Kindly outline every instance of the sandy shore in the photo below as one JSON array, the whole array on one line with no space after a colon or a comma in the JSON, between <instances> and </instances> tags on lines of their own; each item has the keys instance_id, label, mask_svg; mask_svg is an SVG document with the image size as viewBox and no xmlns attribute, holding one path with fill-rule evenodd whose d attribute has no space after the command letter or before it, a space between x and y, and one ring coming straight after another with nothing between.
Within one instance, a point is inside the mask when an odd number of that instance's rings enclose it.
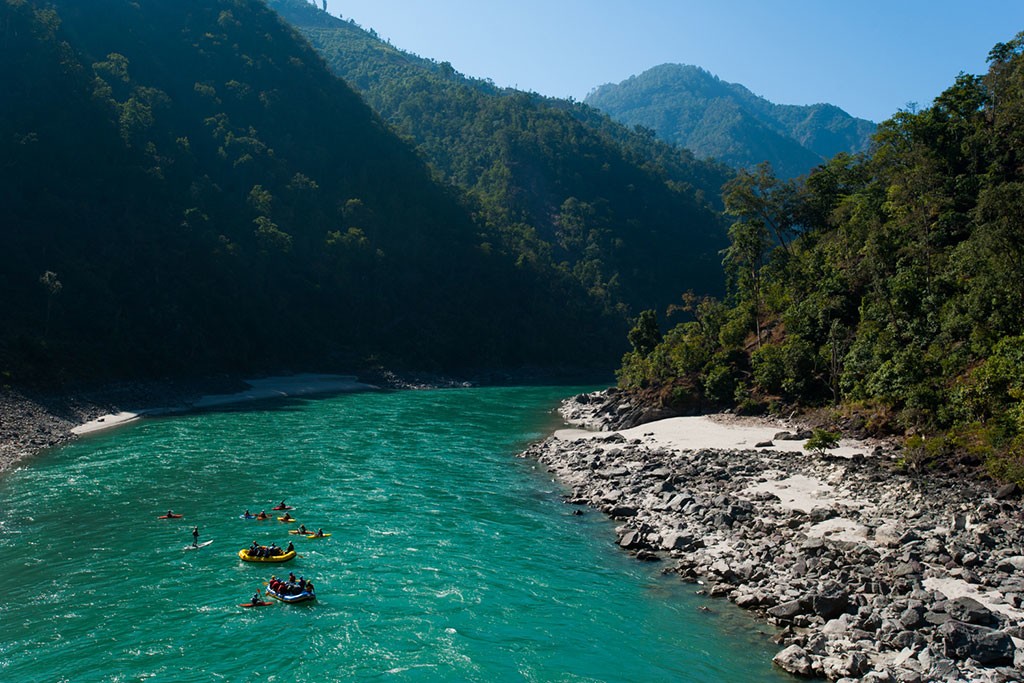
<instances>
[{"instance_id":1,"label":"sandy shore","mask_svg":"<svg viewBox=\"0 0 1024 683\"><path fill-rule=\"evenodd\" d=\"M227 377L157 382L128 382L92 389L51 394L12 390L0 391L0 473L35 453L99 431L117 427L145 417L197 410L203 410L261 400L372 390L379 388L359 381L354 375L300 374L295 375L242 380Z\"/></svg>"},{"instance_id":2,"label":"sandy shore","mask_svg":"<svg viewBox=\"0 0 1024 683\"><path fill-rule=\"evenodd\" d=\"M359 382L355 376L311 374L242 380L250 388L227 394L208 395L181 405L121 411L114 414L106 414L72 428L70 433L80 436L116 427L144 417L199 410L263 400L362 391L377 390L375 386Z\"/></svg>"}]
</instances>

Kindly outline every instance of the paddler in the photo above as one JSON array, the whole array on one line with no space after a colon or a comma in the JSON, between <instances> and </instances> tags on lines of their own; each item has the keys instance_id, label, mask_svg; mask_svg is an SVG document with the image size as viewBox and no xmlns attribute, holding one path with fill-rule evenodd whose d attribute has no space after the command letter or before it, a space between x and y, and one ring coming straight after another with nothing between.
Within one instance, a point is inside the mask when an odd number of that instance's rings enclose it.
<instances>
[{"instance_id":1,"label":"paddler","mask_svg":"<svg viewBox=\"0 0 1024 683\"><path fill-rule=\"evenodd\" d=\"M193 543L193 547L198 547L199 530L197 525L192 529Z\"/></svg>"}]
</instances>

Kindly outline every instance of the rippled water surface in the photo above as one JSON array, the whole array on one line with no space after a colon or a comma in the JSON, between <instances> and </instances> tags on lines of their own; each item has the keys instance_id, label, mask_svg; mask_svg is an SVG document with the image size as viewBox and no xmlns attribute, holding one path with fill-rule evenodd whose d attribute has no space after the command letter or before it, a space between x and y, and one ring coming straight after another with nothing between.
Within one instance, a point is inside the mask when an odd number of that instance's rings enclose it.
<instances>
[{"instance_id":1,"label":"rippled water surface","mask_svg":"<svg viewBox=\"0 0 1024 683\"><path fill-rule=\"evenodd\" d=\"M239 410L146 420L43 455L0 478L0 554L7 588L0 594L0 680L5 681L674 681L785 681L769 664L775 648L757 624L725 602L695 597L693 587L659 574L659 566L638 563L613 547L613 524L595 512L573 517L560 499L560 486L515 453L558 425L550 410L572 387L518 387L352 394L316 400L254 404ZM272 575L290 570L317 583L316 603L239 608ZM285 497L299 522L333 533L329 539L309 540L287 535L288 524L239 520L241 511L268 508ZM293 538L301 556L284 566L241 563L236 552L254 540L284 545ZM186 553L194 524L212 545ZM182 520L156 520L168 507L186 515Z\"/></svg>"}]
</instances>

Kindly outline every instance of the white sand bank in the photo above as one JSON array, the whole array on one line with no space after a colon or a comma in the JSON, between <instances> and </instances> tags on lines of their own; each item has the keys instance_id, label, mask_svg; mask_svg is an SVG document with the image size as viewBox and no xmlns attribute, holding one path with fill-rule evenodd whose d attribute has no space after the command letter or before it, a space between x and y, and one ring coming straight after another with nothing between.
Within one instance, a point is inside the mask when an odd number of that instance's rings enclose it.
<instances>
[{"instance_id":1,"label":"white sand bank","mask_svg":"<svg viewBox=\"0 0 1024 683\"><path fill-rule=\"evenodd\" d=\"M711 449L716 450L753 449L757 443L772 441L774 435L782 431L793 430L778 423L753 419L734 419L724 420L715 416L672 417L618 432L627 439L638 439L664 447L685 450ZM606 437L608 433L576 429L564 429L556 432L554 437L565 440ZM867 449L860 443L843 440L838 448L830 450L830 454L846 457L859 453L866 453ZM783 452L803 450L804 441L779 441L770 446L757 449Z\"/></svg>"},{"instance_id":2,"label":"white sand bank","mask_svg":"<svg viewBox=\"0 0 1024 683\"><path fill-rule=\"evenodd\" d=\"M71 429L73 434L84 435L122 425L148 415L157 415L236 404L268 399L373 390L377 387L359 382L355 376L314 374L297 375L244 380L251 388L237 393L205 396L188 405L127 411L112 415L106 415Z\"/></svg>"}]
</instances>

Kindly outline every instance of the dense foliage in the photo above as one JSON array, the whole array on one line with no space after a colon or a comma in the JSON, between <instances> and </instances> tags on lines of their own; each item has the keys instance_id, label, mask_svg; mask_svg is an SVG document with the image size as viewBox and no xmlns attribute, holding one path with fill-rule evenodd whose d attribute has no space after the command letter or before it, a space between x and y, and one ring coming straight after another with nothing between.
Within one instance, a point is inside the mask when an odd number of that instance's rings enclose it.
<instances>
[{"instance_id":1,"label":"dense foliage","mask_svg":"<svg viewBox=\"0 0 1024 683\"><path fill-rule=\"evenodd\" d=\"M908 464L916 466L946 462L952 454L970 463L987 462L994 476L1024 481L1024 33L992 50L986 76L961 75L927 110L901 112L879 126L872 157L838 155L801 182L777 180L767 166L743 173L726 187L725 203L734 221L723 261L730 278L730 297L724 302L690 296L683 306L693 318L673 328L654 349L636 346L627 356L619 375L623 386L658 388L666 402L757 410L780 404L834 405L839 413L855 414L868 431L915 433L907 449Z\"/></svg>"},{"instance_id":2,"label":"dense foliage","mask_svg":"<svg viewBox=\"0 0 1024 683\"><path fill-rule=\"evenodd\" d=\"M449 63L431 61L396 49L353 23L329 16L304 0L269 0L269 5L298 27L325 59L333 71L359 90L373 109L415 144L443 181L467 192L475 214L500 236L503 247L532 260L560 268L603 302L606 310L632 314L644 308L665 306L681 291L692 289L709 293L724 290L716 253L726 245L724 226L716 209L721 186L731 174L723 167L698 161L689 152L660 142L649 131L628 129L585 105L497 87L488 81L469 79L457 73Z\"/></svg>"},{"instance_id":3,"label":"dense foliage","mask_svg":"<svg viewBox=\"0 0 1024 683\"><path fill-rule=\"evenodd\" d=\"M875 125L868 121L854 118L833 105L819 104L809 106L777 105L755 95L741 85L724 82L699 67L666 63L617 84L603 85L588 95L585 101L628 125L650 128L661 138L689 149L701 158L714 158L736 168L749 169L767 160L781 177L790 178L804 174L838 153L859 153L866 150Z\"/></svg>"},{"instance_id":4,"label":"dense foliage","mask_svg":"<svg viewBox=\"0 0 1024 683\"><path fill-rule=\"evenodd\" d=\"M617 329L602 300L591 296L566 272L521 250L501 248L503 237L469 213L454 190L440 186L409 144L397 138L348 86L331 74L311 47L260 0L206 0L202 2L107 0L0 0L0 159L3 220L0 224L0 372L16 381L214 371L346 367L377 358L423 367L594 362L614 348L607 335Z\"/></svg>"}]
</instances>

